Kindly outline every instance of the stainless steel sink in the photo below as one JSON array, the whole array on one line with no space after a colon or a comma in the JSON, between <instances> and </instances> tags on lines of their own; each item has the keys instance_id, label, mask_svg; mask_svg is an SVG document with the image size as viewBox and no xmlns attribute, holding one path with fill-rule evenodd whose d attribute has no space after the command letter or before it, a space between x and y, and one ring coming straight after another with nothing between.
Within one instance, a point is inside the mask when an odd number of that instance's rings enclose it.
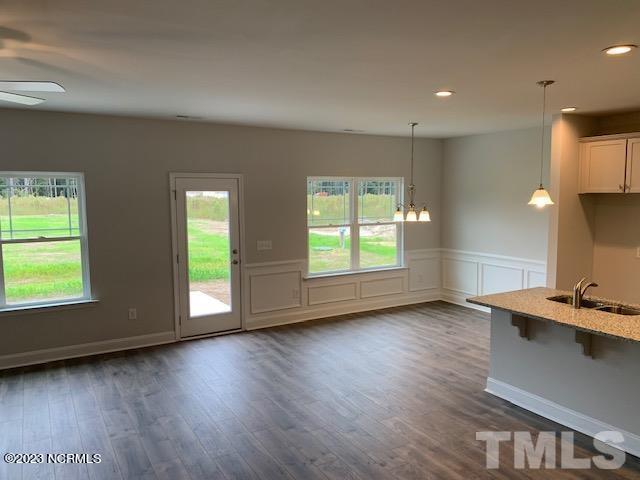
<instances>
[{"instance_id":1,"label":"stainless steel sink","mask_svg":"<svg viewBox=\"0 0 640 480\"><path fill-rule=\"evenodd\" d=\"M639 310L621 305L603 305L601 306L594 307L595 310L597 310L620 315L640 315L640 310Z\"/></svg>"},{"instance_id":2,"label":"stainless steel sink","mask_svg":"<svg viewBox=\"0 0 640 480\"><path fill-rule=\"evenodd\" d=\"M602 302L585 299L583 298L580 304L580 308L592 309L620 315L640 315L640 310L630 307L622 305L609 304ZM557 295L559 296L548 297L548 300L569 305L572 305L572 295Z\"/></svg>"},{"instance_id":3,"label":"stainless steel sink","mask_svg":"<svg viewBox=\"0 0 640 480\"><path fill-rule=\"evenodd\" d=\"M549 297L548 300L569 305L572 305L572 295L560 295L558 296ZM602 303L582 298L580 305L581 308L597 308L606 305Z\"/></svg>"}]
</instances>

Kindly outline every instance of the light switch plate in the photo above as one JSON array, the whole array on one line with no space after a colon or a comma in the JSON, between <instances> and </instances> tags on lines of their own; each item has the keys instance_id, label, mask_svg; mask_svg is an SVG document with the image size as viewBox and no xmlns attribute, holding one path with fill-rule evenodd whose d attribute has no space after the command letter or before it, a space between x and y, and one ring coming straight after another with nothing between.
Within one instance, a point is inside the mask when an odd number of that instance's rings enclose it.
<instances>
[{"instance_id":1,"label":"light switch plate","mask_svg":"<svg viewBox=\"0 0 640 480\"><path fill-rule=\"evenodd\" d=\"M272 241L270 240L258 240L257 243L257 250L259 251L272 250Z\"/></svg>"}]
</instances>

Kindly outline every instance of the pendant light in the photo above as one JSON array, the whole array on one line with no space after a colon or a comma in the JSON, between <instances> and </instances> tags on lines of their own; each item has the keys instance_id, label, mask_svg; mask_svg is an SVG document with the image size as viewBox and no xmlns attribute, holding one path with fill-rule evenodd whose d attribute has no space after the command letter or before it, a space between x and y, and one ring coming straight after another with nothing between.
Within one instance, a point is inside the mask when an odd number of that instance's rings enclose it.
<instances>
[{"instance_id":1,"label":"pendant light","mask_svg":"<svg viewBox=\"0 0 640 480\"><path fill-rule=\"evenodd\" d=\"M411 172L410 183L408 187L409 201L407 208L406 215L403 211L404 205L399 203L393 218L397 222L430 222L431 220L429 211L427 209L425 204L422 209L418 212L415 205L414 165L414 130L418 123L414 122L408 123L411 127Z\"/></svg>"},{"instance_id":2,"label":"pendant light","mask_svg":"<svg viewBox=\"0 0 640 480\"><path fill-rule=\"evenodd\" d=\"M533 205L540 209L548 205L553 205L554 203L546 189L544 187L542 182L543 176L544 152L545 124L546 102L546 88L555 82L552 80L543 80L536 83L543 88L543 102L542 115L541 138L541 148L540 171L540 180L539 187L534 191L528 204Z\"/></svg>"}]
</instances>

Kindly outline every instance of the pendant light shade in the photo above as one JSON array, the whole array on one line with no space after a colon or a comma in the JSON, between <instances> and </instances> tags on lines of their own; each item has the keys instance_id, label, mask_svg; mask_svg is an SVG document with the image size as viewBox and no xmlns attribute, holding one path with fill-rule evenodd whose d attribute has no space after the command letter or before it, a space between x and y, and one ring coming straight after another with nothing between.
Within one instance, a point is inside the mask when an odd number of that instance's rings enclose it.
<instances>
[{"instance_id":1,"label":"pendant light shade","mask_svg":"<svg viewBox=\"0 0 640 480\"><path fill-rule=\"evenodd\" d=\"M528 204L533 205L541 209L548 205L555 205L551 198L549 194L544 188L541 184L540 187L534 191Z\"/></svg>"},{"instance_id":2,"label":"pendant light shade","mask_svg":"<svg viewBox=\"0 0 640 480\"><path fill-rule=\"evenodd\" d=\"M420 212L419 214L418 221L421 222L430 222L431 220L429 211L425 208L427 207L425 205Z\"/></svg>"},{"instance_id":3,"label":"pendant light shade","mask_svg":"<svg viewBox=\"0 0 640 480\"><path fill-rule=\"evenodd\" d=\"M528 204L533 205L538 208L541 209L548 205L555 205L550 196L550 195L544 187L542 182L543 176L544 154L545 124L546 102L546 88L555 82L552 80L543 80L536 83L543 88L543 98L541 130L541 147L540 170L540 180L539 187L534 191Z\"/></svg>"},{"instance_id":4,"label":"pendant light shade","mask_svg":"<svg viewBox=\"0 0 640 480\"><path fill-rule=\"evenodd\" d=\"M415 187L413 179L414 175L414 129L418 124L414 122L409 123L411 130L411 177L409 187L408 185L409 203L407 209L406 216L403 211L405 205L399 203L392 219L396 222L430 222L431 220L429 212L426 208L426 206L418 213L415 206Z\"/></svg>"}]
</instances>

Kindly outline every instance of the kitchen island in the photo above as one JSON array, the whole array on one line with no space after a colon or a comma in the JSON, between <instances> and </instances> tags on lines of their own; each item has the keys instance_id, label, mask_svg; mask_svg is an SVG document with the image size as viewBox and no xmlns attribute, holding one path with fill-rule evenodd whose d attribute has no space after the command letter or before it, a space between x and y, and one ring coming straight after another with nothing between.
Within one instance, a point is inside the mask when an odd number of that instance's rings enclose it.
<instances>
[{"instance_id":1,"label":"kitchen island","mask_svg":"<svg viewBox=\"0 0 640 480\"><path fill-rule=\"evenodd\" d=\"M486 391L573 429L592 436L601 431L614 430L622 433L626 441L618 446L636 456L640 456L640 416L638 412L640 393L640 315L621 315L590 308L575 309L570 305L548 299L570 295L570 292L546 288L529 289L469 298L468 302L491 308L491 342L490 367ZM586 297L593 302L616 303L608 300Z\"/></svg>"}]
</instances>

